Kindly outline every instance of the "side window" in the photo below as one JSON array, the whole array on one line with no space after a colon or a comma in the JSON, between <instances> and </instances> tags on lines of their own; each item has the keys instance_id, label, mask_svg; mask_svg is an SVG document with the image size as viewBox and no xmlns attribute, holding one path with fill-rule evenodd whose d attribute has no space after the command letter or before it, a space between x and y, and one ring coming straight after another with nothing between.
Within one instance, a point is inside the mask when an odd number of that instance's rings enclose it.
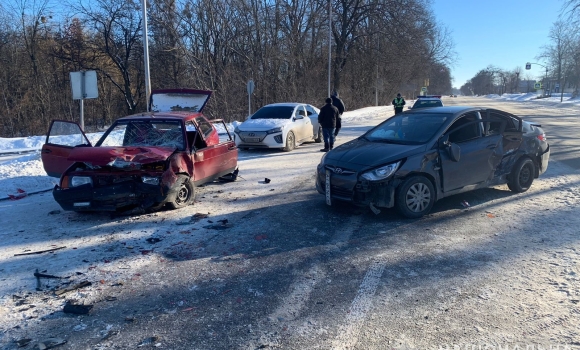
<instances>
[{"instance_id":1,"label":"side window","mask_svg":"<svg viewBox=\"0 0 580 350\"><path fill-rule=\"evenodd\" d=\"M307 116L306 112L303 106L299 106L296 112L296 116Z\"/></svg>"},{"instance_id":2,"label":"side window","mask_svg":"<svg viewBox=\"0 0 580 350\"><path fill-rule=\"evenodd\" d=\"M464 142L475 139L481 136L481 122L477 122L479 119L477 113L469 113L459 118L459 119L454 122L448 130L447 133L449 136L449 141L453 143L459 143Z\"/></svg>"},{"instance_id":3,"label":"side window","mask_svg":"<svg viewBox=\"0 0 580 350\"><path fill-rule=\"evenodd\" d=\"M518 121L512 117L508 115L502 114L494 111L490 111L488 117L491 121L485 123L486 131L486 135L493 135L502 132L501 128L503 123L505 124L504 131L518 131Z\"/></svg>"},{"instance_id":4,"label":"side window","mask_svg":"<svg viewBox=\"0 0 580 350\"><path fill-rule=\"evenodd\" d=\"M209 137L213 130L213 128L211 124L203 118L197 118L196 120L199 126L200 131L204 134L205 137Z\"/></svg>"},{"instance_id":5,"label":"side window","mask_svg":"<svg viewBox=\"0 0 580 350\"><path fill-rule=\"evenodd\" d=\"M205 142L193 123L191 121L186 124L187 143L191 150L195 150L205 148L206 146Z\"/></svg>"},{"instance_id":6,"label":"side window","mask_svg":"<svg viewBox=\"0 0 580 350\"><path fill-rule=\"evenodd\" d=\"M309 116L313 115L317 115L316 111L310 106L306 106L307 115Z\"/></svg>"}]
</instances>

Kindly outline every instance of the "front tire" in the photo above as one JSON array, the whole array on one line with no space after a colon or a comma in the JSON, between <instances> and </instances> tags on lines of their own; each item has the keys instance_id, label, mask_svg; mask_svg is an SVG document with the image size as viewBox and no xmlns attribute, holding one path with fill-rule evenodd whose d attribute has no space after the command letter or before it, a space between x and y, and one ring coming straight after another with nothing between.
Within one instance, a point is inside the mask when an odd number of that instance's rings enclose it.
<instances>
[{"instance_id":1,"label":"front tire","mask_svg":"<svg viewBox=\"0 0 580 350\"><path fill-rule=\"evenodd\" d=\"M508 181L508 186L511 191L518 193L524 192L528 190L531 186L533 182L535 173L535 167L532 160L526 157L523 157L515 164L513 169L509 176Z\"/></svg>"},{"instance_id":2,"label":"front tire","mask_svg":"<svg viewBox=\"0 0 580 350\"><path fill-rule=\"evenodd\" d=\"M189 178L183 175L179 175L177 180L174 185L174 186L170 191L170 197L167 204L172 209L177 209L185 207L192 203L194 198L194 187Z\"/></svg>"},{"instance_id":3,"label":"front tire","mask_svg":"<svg viewBox=\"0 0 580 350\"><path fill-rule=\"evenodd\" d=\"M322 130L322 129L320 126L318 129L318 133L317 138L314 139L315 143L321 143L323 139Z\"/></svg>"},{"instance_id":4,"label":"front tire","mask_svg":"<svg viewBox=\"0 0 580 350\"><path fill-rule=\"evenodd\" d=\"M286 145L282 150L286 152L289 152L295 149L296 146L295 141L295 137L293 132L291 131L289 131L286 138Z\"/></svg>"},{"instance_id":5,"label":"front tire","mask_svg":"<svg viewBox=\"0 0 580 350\"><path fill-rule=\"evenodd\" d=\"M429 213L433 206L435 201L435 193L433 185L425 176L413 176L408 178L397 188L396 197L396 206L399 212L404 216L408 218L419 218Z\"/></svg>"}]
</instances>

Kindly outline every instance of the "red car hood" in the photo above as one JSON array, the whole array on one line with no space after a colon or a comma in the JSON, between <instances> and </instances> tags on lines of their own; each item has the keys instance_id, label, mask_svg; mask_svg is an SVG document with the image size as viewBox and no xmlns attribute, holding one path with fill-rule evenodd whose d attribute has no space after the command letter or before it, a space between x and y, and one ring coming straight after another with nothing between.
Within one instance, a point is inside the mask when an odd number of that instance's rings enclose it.
<instances>
[{"instance_id":1,"label":"red car hood","mask_svg":"<svg viewBox=\"0 0 580 350\"><path fill-rule=\"evenodd\" d=\"M69 155L68 160L89 163L95 166L105 166L116 160L138 164L147 164L166 160L175 150L174 148L156 147L79 147L73 149Z\"/></svg>"}]
</instances>

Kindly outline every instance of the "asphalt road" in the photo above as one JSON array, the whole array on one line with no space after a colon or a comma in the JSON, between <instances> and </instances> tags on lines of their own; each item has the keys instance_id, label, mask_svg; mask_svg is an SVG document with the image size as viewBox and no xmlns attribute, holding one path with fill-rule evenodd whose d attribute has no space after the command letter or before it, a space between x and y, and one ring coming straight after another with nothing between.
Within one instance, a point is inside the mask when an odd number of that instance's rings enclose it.
<instances>
[{"instance_id":1,"label":"asphalt road","mask_svg":"<svg viewBox=\"0 0 580 350\"><path fill-rule=\"evenodd\" d=\"M349 206L328 207L314 188L313 170L319 159L318 144L308 145L290 153L251 150L240 153L243 181L200 188L195 206L181 210L111 219L108 215L64 213L43 216L42 226L12 219L30 210L24 203L4 208L0 224L26 239L49 244L66 239L67 246L82 246L81 242L96 243L83 251L63 252L53 259L66 259L73 268L94 279L92 288L75 296L94 306L89 315L77 316L54 312L33 318L14 301L5 301L3 316L24 314L19 327L4 331L1 344L6 349L17 349L15 340L27 337L34 339L29 348L41 338L60 336L68 341L58 349L128 349L154 347L164 349L538 349L580 349L580 277L577 205L580 201L580 184L577 137L580 109L559 109L460 97L444 99L445 104L486 104L542 123L551 144L553 158L549 169L526 193L514 195L504 186L453 196L437 202L431 214L418 220L405 219L390 209L375 215L369 209ZM128 260L128 245L148 247L146 263L129 267L131 271L119 277L112 263ZM281 157L290 157L301 165L281 180L267 170L289 162L277 164ZM31 292L25 296L39 308L44 303L64 301L47 292ZM47 212L59 209L48 194L35 197L35 207ZM211 212L211 217L182 226L195 212ZM359 134L365 127L350 130L345 126L342 141ZM142 242L146 237L162 237L161 241L150 246ZM95 249L111 254L106 262L97 259ZM2 263L0 270L10 271L10 263ZM266 177L273 178L269 185L259 182ZM228 224L215 226L221 220Z\"/></svg>"}]
</instances>

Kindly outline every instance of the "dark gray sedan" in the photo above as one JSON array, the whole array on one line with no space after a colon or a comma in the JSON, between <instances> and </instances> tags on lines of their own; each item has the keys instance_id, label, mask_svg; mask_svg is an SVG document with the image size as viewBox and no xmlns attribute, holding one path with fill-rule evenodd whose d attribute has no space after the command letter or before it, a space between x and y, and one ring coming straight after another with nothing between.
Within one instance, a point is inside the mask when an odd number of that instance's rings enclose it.
<instances>
[{"instance_id":1,"label":"dark gray sedan","mask_svg":"<svg viewBox=\"0 0 580 350\"><path fill-rule=\"evenodd\" d=\"M344 144L325 154L317 168L316 187L318 192L325 195L327 204L331 205L336 201L347 201L360 206L368 206L376 213L379 207L387 208L396 207L403 216L417 218L429 213L434 203L441 198L468 191L507 183L513 192L523 192L529 189L534 179L547 170L550 151L544 132L539 125L524 121L519 117L499 110L474 107L453 106L414 110L395 115L354 140Z\"/></svg>"}]
</instances>

